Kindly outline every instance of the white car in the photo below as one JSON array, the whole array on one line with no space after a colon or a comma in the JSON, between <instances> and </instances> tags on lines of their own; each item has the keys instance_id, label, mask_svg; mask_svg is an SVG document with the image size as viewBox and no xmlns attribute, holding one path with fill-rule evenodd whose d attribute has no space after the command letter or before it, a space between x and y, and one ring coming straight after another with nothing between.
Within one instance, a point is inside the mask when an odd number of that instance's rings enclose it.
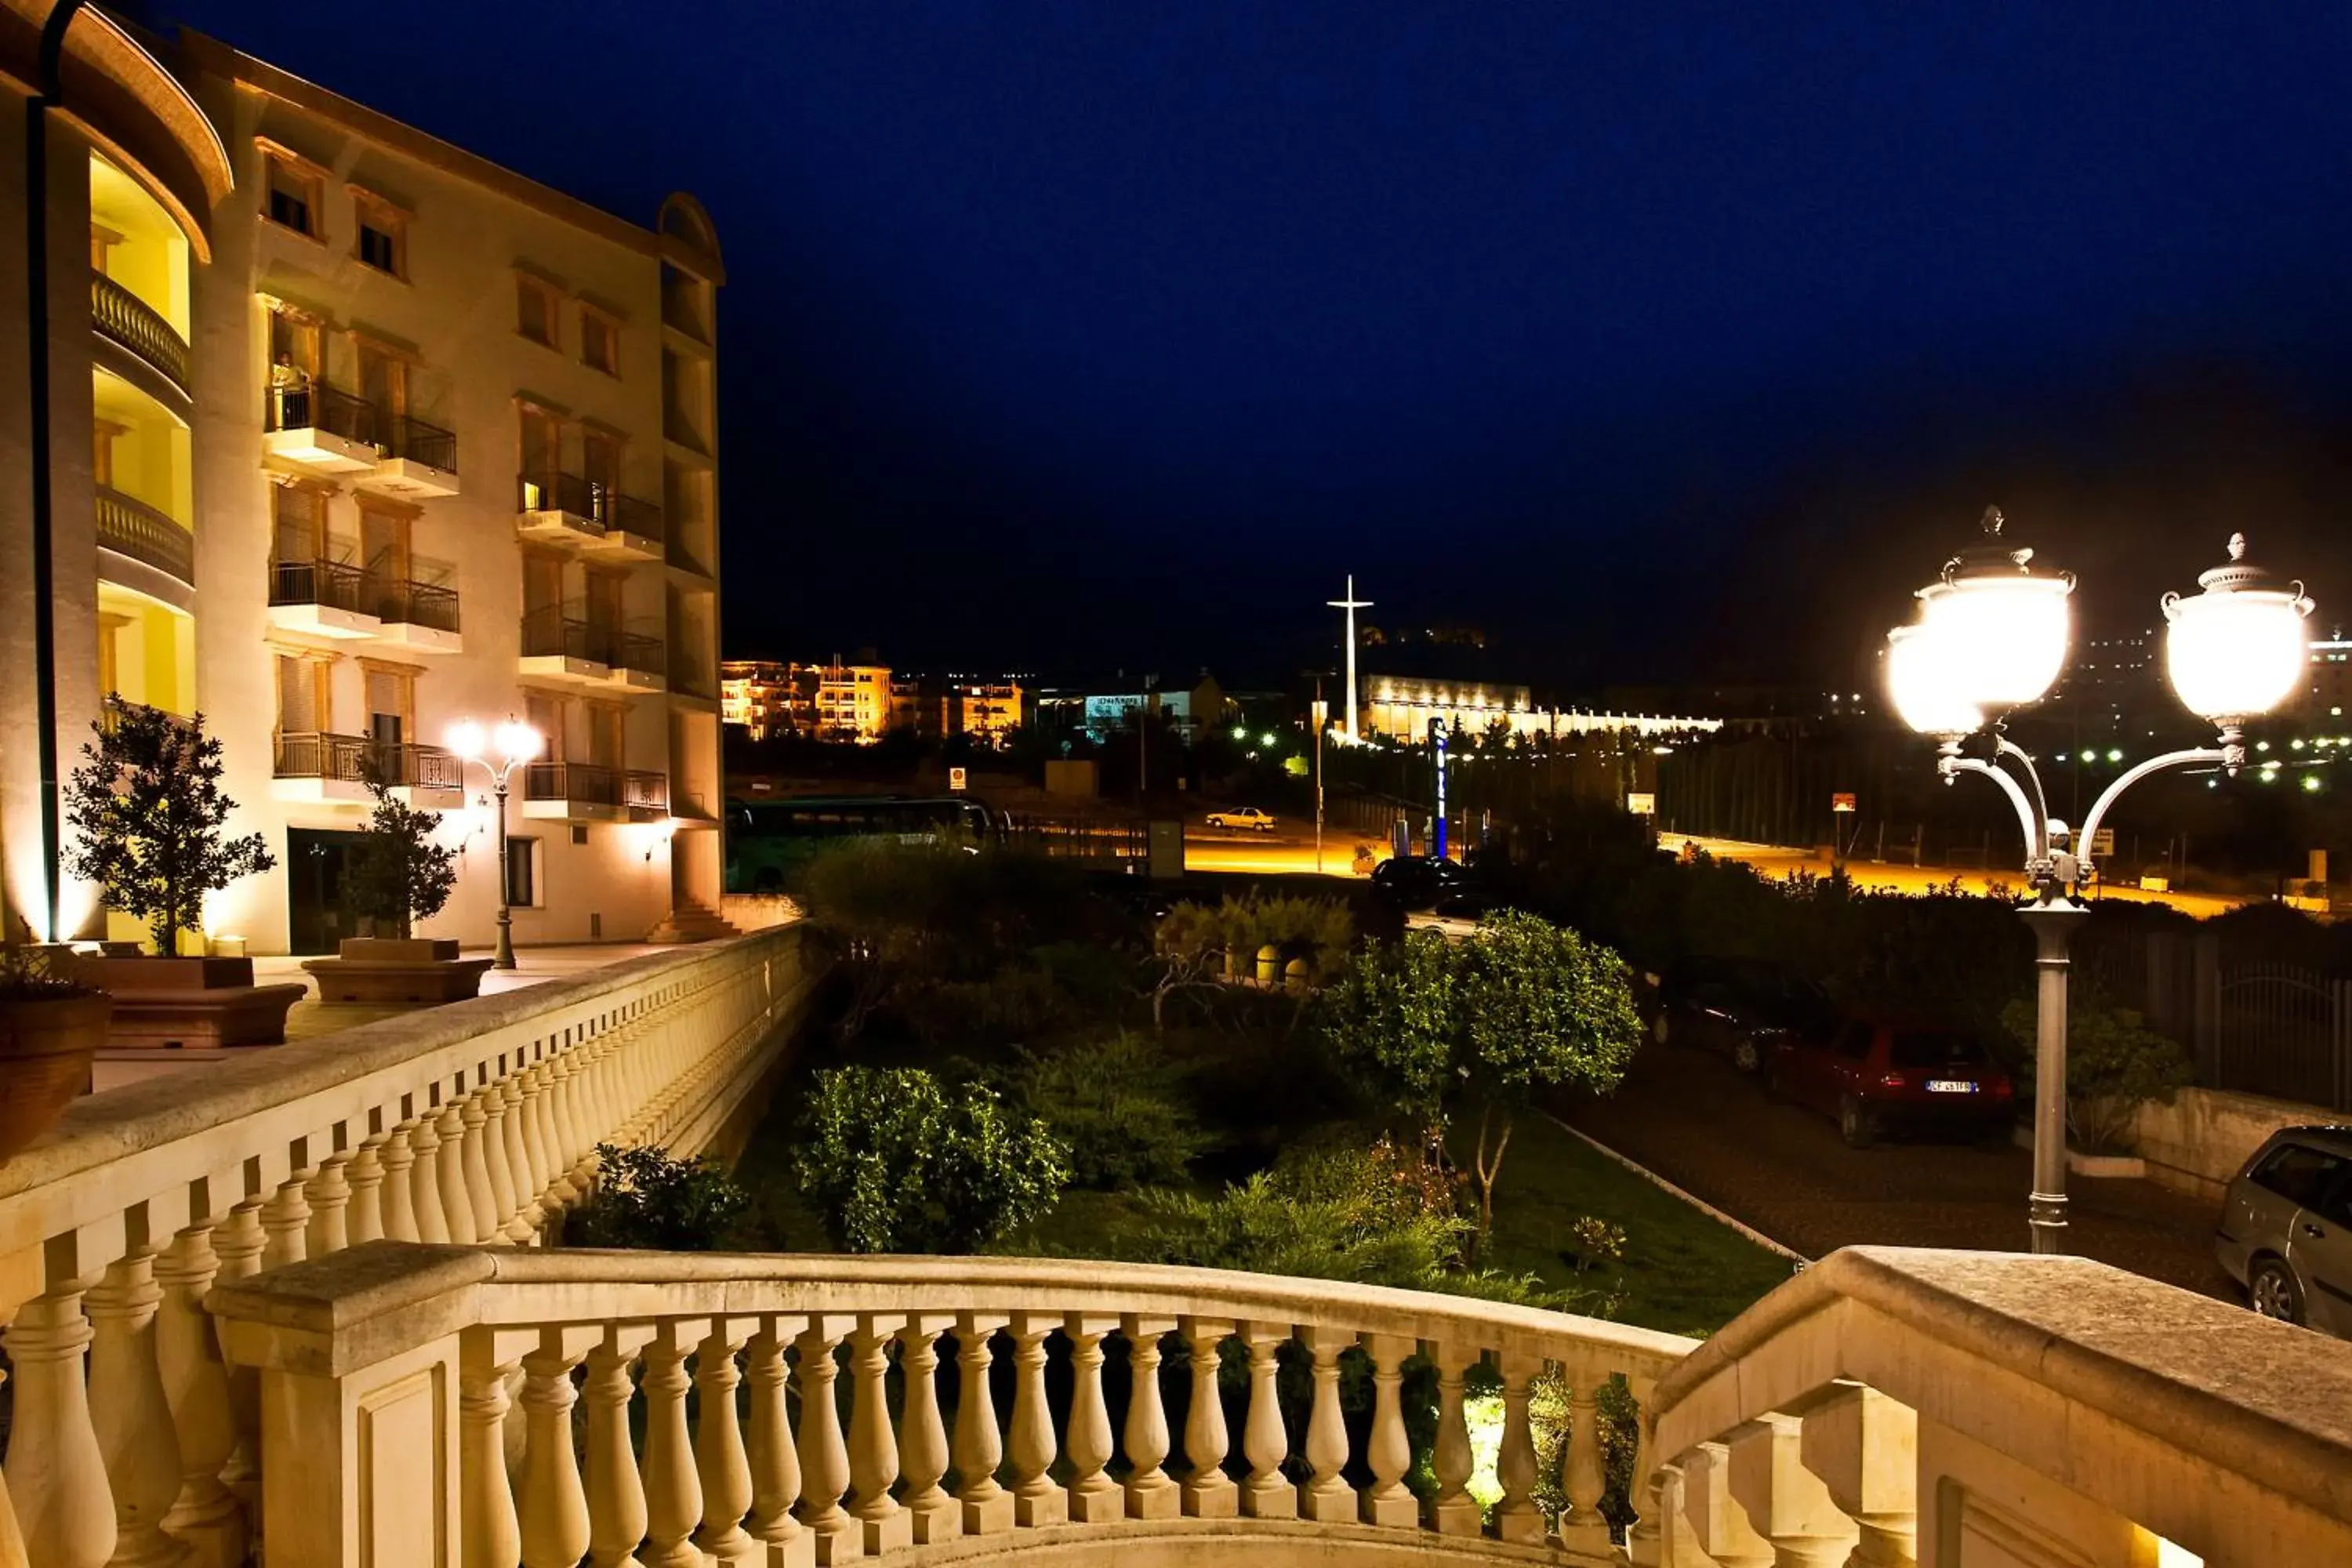
<instances>
[{"instance_id":1,"label":"white car","mask_svg":"<svg viewBox=\"0 0 2352 1568\"><path fill-rule=\"evenodd\" d=\"M1210 813L1205 819L1208 826L1223 828L1246 828L1268 833L1275 829L1276 818L1254 806L1245 806L1230 810Z\"/></svg>"}]
</instances>

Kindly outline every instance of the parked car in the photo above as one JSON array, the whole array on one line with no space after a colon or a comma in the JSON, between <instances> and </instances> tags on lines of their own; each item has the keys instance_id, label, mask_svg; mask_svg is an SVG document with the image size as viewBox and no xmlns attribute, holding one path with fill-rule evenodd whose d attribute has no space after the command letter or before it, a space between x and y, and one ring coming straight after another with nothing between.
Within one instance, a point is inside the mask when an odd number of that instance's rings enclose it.
<instances>
[{"instance_id":1,"label":"parked car","mask_svg":"<svg viewBox=\"0 0 2352 1568\"><path fill-rule=\"evenodd\" d=\"M1665 977L1652 1024L1654 1037L1726 1051L1741 1071L1757 1072L1776 1045L1793 1038L1822 1037L1834 1026L1838 1015L1824 991L1784 966L1759 960L1698 958L1687 961Z\"/></svg>"},{"instance_id":2,"label":"parked car","mask_svg":"<svg viewBox=\"0 0 2352 1568\"><path fill-rule=\"evenodd\" d=\"M1897 1131L1938 1131L1983 1138L2006 1135L2015 1119L2015 1085L1976 1037L1965 1030L1895 1018L1850 1016L1815 1038L1794 1037L1777 1041L1764 1064L1768 1093L1815 1108L1835 1118L1847 1145L1862 1149Z\"/></svg>"},{"instance_id":3,"label":"parked car","mask_svg":"<svg viewBox=\"0 0 2352 1568\"><path fill-rule=\"evenodd\" d=\"M1265 832L1273 831L1277 821L1274 816L1253 805L1209 813L1205 822L1212 827L1250 829Z\"/></svg>"},{"instance_id":4,"label":"parked car","mask_svg":"<svg viewBox=\"0 0 2352 1568\"><path fill-rule=\"evenodd\" d=\"M1465 941L1475 932L1480 921L1498 906L1494 899L1476 889L1465 889L1440 894L1429 910L1409 914L1406 922L1407 928L1434 930L1453 941Z\"/></svg>"},{"instance_id":5,"label":"parked car","mask_svg":"<svg viewBox=\"0 0 2352 1568\"><path fill-rule=\"evenodd\" d=\"M2352 1340L2352 1125L2315 1125L2285 1128L2273 1133L2247 1162L2227 1190L2215 1241L2217 1258L2226 1271L2244 1289L2256 1313Z\"/></svg>"},{"instance_id":6,"label":"parked car","mask_svg":"<svg viewBox=\"0 0 2352 1568\"><path fill-rule=\"evenodd\" d=\"M1468 877L1463 867L1451 859L1427 856L1393 857L1376 867L1370 880L1374 893L1402 910L1431 910L1444 895L1465 889Z\"/></svg>"}]
</instances>

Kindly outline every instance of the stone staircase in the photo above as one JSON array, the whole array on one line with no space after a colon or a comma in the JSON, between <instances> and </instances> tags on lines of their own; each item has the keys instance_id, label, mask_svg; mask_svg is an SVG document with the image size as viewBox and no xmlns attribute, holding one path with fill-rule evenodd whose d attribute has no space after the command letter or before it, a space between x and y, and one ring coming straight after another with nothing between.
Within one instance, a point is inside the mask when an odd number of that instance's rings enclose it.
<instances>
[{"instance_id":1,"label":"stone staircase","mask_svg":"<svg viewBox=\"0 0 2352 1568\"><path fill-rule=\"evenodd\" d=\"M649 943L693 943L741 935L741 931L718 913L697 902L688 901L677 905L648 931L645 939Z\"/></svg>"}]
</instances>

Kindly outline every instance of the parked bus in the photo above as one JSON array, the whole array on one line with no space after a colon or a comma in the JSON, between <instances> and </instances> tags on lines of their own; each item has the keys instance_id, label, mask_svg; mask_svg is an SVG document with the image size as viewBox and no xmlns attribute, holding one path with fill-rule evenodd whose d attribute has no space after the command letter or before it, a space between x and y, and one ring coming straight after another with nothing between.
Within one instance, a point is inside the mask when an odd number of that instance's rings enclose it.
<instances>
[{"instance_id":1,"label":"parked bus","mask_svg":"<svg viewBox=\"0 0 2352 1568\"><path fill-rule=\"evenodd\" d=\"M773 894L789 889L811 858L829 846L850 841L878 841L908 844L954 843L973 849L1003 842L1003 824L982 804L969 797L839 796L729 802L725 840L725 889L731 893Z\"/></svg>"}]
</instances>

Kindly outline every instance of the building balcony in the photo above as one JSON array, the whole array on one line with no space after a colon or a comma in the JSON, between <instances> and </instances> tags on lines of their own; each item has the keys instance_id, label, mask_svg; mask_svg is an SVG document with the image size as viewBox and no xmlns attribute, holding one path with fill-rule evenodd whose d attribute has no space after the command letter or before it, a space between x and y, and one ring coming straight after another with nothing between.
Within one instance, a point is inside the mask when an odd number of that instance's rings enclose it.
<instances>
[{"instance_id":1,"label":"building balcony","mask_svg":"<svg viewBox=\"0 0 2352 1568\"><path fill-rule=\"evenodd\" d=\"M667 659L662 640L651 636L629 631L610 635L605 643L605 661L609 668L608 684L624 691L646 693L661 691L667 686Z\"/></svg>"},{"instance_id":2,"label":"building balcony","mask_svg":"<svg viewBox=\"0 0 2352 1568\"><path fill-rule=\"evenodd\" d=\"M523 475L519 481L518 532L527 539L564 545L589 558L600 560L659 561L665 554L661 509L652 503L624 495L599 482L573 474Z\"/></svg>"},{"instance_id":3,"label":"building balcony","mask_svg":"<svg viewBox=\"0 0 2352 1568\"><path fill-rule=\"evenodd\" d=\"M323 732L288 731L278 735L271 788L272 798L290 803L366 804L373 800L367 783L372 775L383 781L394 796L416 807L453 807L463 804L462 760L439 747Z\"/></svg>"},{"instance_id":4,"label":"building balcony","mask_svg":"<svg viewBox=\"0 0 2352 1568\"><path fill-rule=\"evenodd\" d=\"M615 493L604 493L599 516L604 531L582 543L582 553L595 560L661 561L665 554L663 518L660 509L651 502Z\"/></svg>"},{"instance_id":5,"label":"building balcony","mask_svg":"<svg viewBox=\"0 0 2352 1568\"><path fill-rule=\"evenodd\" d=\"M456 434L447 430L404 415L390 417L385 453L373 469L353 480L354 487L411 501L454 497L459 493Z\"/></svg>"},{"instance_id":6,"label":"building balcony","mask_svg":"<svg viewBox=\"0 0 2352 1568\"><path fill-rule=\"evenodd\" d=\"M373 640L427 653L448 654L462 652L457 593L447 586L406 581L339 562L278 562L270 566L268 624L279 630L343 640Z\"/></svg>"},{"instance_id":7,"label":"building balcony","mask_svg":"<svg viewBox=\"0 0 2352 1568\"><path fill-rule=\"evenodd\" d=\"M194 589L193 537L191 531L155 508L108 487L100 486L96 489L95 510L96 537L99 547L152 568Z\"/></svg>"},{"instance_id":8,"label":"building balcony","mask_svg":"<svg viewBox=\"0 0 2352 1568\"><path fill-rule=\"evenodd\" d=\"M320 384L299 389L273 388L265 394L265 447L269 456L307 472L325 476L344 476L372 472L380 461L379 445L385 434L385 422L374 404Z\"/></svg>"},{"instance_id":9,"label":"building balcony","mask_svg":"<svg viewBox=\"0 0 2352 1568\"><path fill-rule=\"evenodd\" d=\"M612 664L614 634L607 628L555 609L526 615L521 626L519 674L541 683L576 688L604 689L613 683Z\"/></svg>"},{"instance_id":10,"label":"building balcony","mask_svg":"<svg viewBox=\"0 0 2352 1568\"><path fill-rule=\"evenodd\" d=\"M190 392L189 351L187 342L159 312L106 273L92 270L92 326L100 336L118 344L164 378L184 396Z\"/></svg>"},{"instance_id":11,"label":"building balcony","mask_svg":"<svg viewBox=\"0 0 2352 1568\"><path fill-rule=\"evenodd\" d=\"M531 818L587 822L629 820L631 816L625 796L625 774L623 770L597 764L566 762L529 763L523 784L523 816Z\"/></svg>"}]
</instances>

